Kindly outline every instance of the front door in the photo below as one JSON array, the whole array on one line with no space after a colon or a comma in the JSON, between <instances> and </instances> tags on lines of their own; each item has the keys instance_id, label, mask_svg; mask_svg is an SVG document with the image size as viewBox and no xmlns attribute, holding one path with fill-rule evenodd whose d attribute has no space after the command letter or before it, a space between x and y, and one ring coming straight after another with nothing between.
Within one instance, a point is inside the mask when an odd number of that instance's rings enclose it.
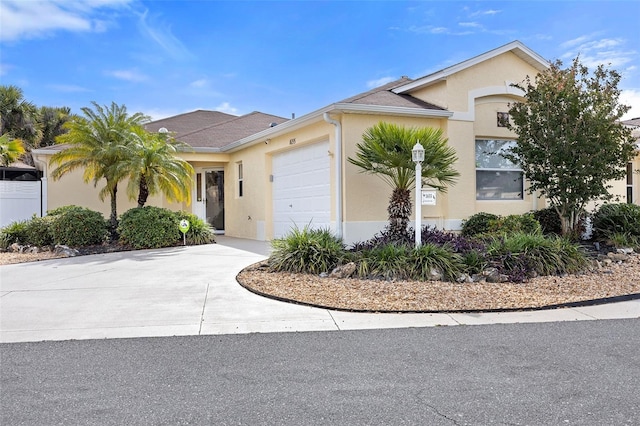
<instances>
[{"instance_id":1,"label":"front door","mask_svg":"<svg viewBox=\"0 0 640 426\"><path fill-rule=\"evenodd\" d=\"M224 231L224 172L220 170L205 171L205 184L206 221L218 232Z\"/></svg>"}]
</instances>

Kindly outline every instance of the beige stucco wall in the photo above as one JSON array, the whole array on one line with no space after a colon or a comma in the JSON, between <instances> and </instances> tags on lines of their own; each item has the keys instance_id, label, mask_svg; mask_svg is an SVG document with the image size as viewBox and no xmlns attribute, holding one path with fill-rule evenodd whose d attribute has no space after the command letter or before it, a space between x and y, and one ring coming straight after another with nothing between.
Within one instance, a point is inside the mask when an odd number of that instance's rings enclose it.
<instances>
[{"instance_id":1,"label":"beige stucco wall","mask_svg":"<svg viewBox=\"0 0 640 426\"><path fill-rule=\"evenodd\" d=\"M56 180L51 177L51 173L54 168L49 165L50 156L41 154L36 157L40 160L39 165L45 163L46 167L43 173L46 180L46 196L47 204L44 208L45 211L68 205L76 205L84 207L100 212L106 217L110 217L110 195L101 201L99 197L99 192L106 184L106 180L100 180L95 187L93 182L85 183L83 179L84 170L79 169L68 173ZM137 206L137 198L131 201L127 195L127 187L128 181L124 180L118 184L118 188L116 201L118 216L130 209ZM148 198L146 205L161 207L176 211L184 210L191 211L191 206L186 203L173 203L168 201L160 195L156 194Z\"/></svg>"}]
</instances>

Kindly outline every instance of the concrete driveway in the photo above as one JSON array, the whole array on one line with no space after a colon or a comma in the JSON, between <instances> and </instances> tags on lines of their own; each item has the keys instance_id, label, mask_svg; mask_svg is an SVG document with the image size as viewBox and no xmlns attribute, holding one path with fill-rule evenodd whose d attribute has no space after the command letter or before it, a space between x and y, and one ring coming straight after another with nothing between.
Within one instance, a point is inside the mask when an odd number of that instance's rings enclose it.
<instances>
[{"instance_id":1,"label":"concrete driveway","mask_svg":"<svg viewBox=\"0 0 640 426\"><path fill-rule=\"evenodd\" d=\"M588 307L544 311L473 314L371 314L340 312L302 306L270 300L256 295L239 286L235 279L240 269L268 257L268 243L222 237L212 245L113 253L2 266L0 270L0 342L110 338L296 331L310 331L434 326L443 325L538 322L640 317L640 300Z\"/></svg>"}]
</instances>

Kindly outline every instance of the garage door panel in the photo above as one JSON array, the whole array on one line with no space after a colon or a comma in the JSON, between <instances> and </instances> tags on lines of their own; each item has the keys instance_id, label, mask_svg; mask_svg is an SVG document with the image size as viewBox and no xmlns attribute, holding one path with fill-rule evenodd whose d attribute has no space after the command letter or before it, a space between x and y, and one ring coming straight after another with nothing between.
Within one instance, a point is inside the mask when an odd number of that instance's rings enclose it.
<instances>
[{"instance_id":1,"label":"garage door panel","mask_svg":"<svg viewBox=\"0 0 640 426\"><path fill-rule=\"evenodd\" d=\"M302 228L308 226L315 228L328 228L330 224L330 186L328 142L324 142L298 148L274 156L272 166L274 178L273 185L273 203L274 237L279 238L285 235L294 227Z\"/></svg>"}]
</instances>

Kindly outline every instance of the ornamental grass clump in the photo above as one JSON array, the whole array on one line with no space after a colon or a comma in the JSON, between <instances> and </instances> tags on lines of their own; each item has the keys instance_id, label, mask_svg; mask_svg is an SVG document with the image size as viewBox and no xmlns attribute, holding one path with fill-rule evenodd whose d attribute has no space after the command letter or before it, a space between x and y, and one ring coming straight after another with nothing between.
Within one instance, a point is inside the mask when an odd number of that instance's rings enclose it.
<instances>
[{"instance_id":1,"label":"ornamental grass clump","mask_svg":"<svg viewBox=\"0 0 640 426\"><path fill-rule=\"evenodd\" d=\"M593 216L592 222L594 238L600 240L605 240L609 239L616 234L621 234L625 235L631 239L635 238L640 238L640 206L633 204L622 203L618 204L603 204Z\"/></svg>"},{"instance_id":2,"label":"ornamental grass clump","mask_svg":"<svg viewBox=\"0 0 640 426\"><path fill-rule=\"evenodd\" d=\"M15 221L2 228L0 232L0 244L3 249L7 248L14 243L23 244L27 244L27 221Z\"/></svg>"},{"instance_id":3,"label":"ornamental grass clump","mask_svg":"<svg viewBox=\"0 0 640 426\"><path fill-rule=\"evenodd\" d=\"M410 258L410 267L409 274L412 279L419 280L427 280L431 279L436 275L442 275L443 280L450 281L454 281L465 268L461 256L455 253L446 246L439 246L428 243L412 250Z\"/></svg>"},{"instance_id":4,"label":"ornamental grass clump","mask_svg":"<svg viewBox=\"0 0 640 426\"><path fill-rule=\"evenodd\" d=\"M391 244L381 245L356 252L353 259L357 266L357 275L362 278L366 278L392 280L396 279L401 280L410 278L411 262L409 258L411 253L411 248L407 245L389 243Z\"/></svg>"},{"instance_id":5,"label":"ornamental grass clump","mask_svg":"<svg viewBox=\"0 0 640 426\"><path fill-rule=\"evenodd\" d=\"M272 251L269 261L269 270L277 272L286 272L319 274L323 272L329 272L345 259L345 251L342 240L333 235L328 229L312 229L307 225L303 229L295 228L282 238L272 240Z\"/></svg>"},{"instance_id":6,"label":"ornamental grass clump","mask_svg":"<svg viewBox=\"0 0 640 426\"><path fill-rule=\"evenodd\" d=\"M558 237L546 237L540 233L533 234L523 233L515 233L493 238L487 248L487 255L490 263L500 271L508 276L511 281L520 282L537 275L554 275L581 272L588 264L586 258L576 245L564 238Z\"/></svg>"}]
</instances>

